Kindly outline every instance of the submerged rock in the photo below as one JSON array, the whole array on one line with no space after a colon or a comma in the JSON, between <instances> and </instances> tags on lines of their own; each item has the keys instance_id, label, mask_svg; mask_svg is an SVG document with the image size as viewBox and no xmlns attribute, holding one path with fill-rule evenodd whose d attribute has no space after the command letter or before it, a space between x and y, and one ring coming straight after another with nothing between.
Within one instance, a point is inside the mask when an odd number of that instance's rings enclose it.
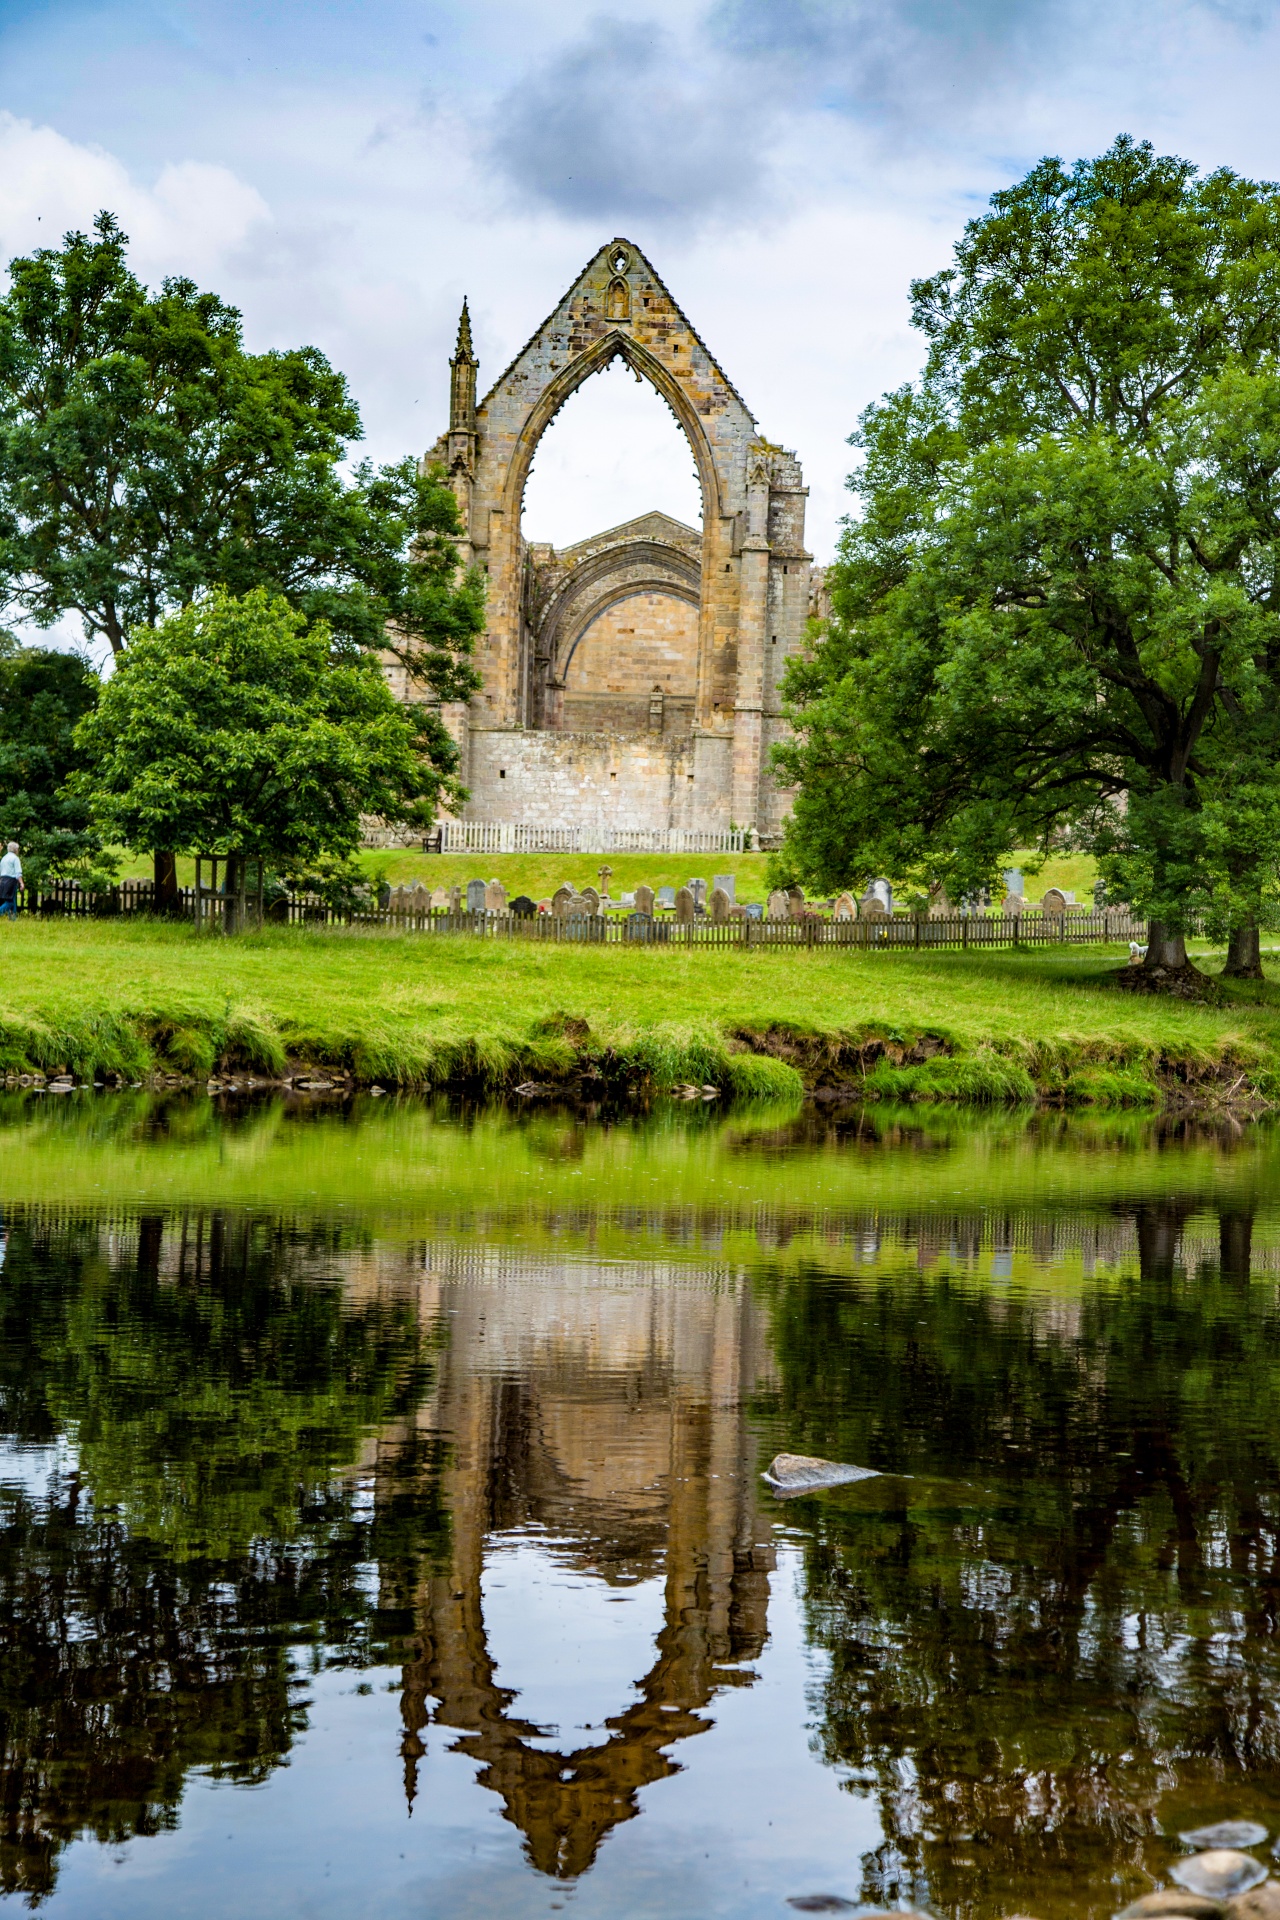
<instances>
[{"instance_id":1,"label":"submerged rock","mask_svg":"<svg viewBox=\"0 0 1280 1920\"><path fill-rule=\"evenodd\" d=\"M1268 1879L1252 1889L1226 1903L1224 1909L1226 1920L1280 1920L1280 1883L1272 1879Z\"/></svg>"},{"instance_id":2,"label":"submerged rock","mask_svg":"<svg viewBox=\"0 0 1280 1920\"><path fill-rule=\"evenodd\" d=\"M1193 1893L1223 1901L1246 1891L1266 1878L1266 1868L1249 1854L1229 1849L1212 1849L1177 1862L1170 1869L1170 1876L1181 1886Z\"/></svg>"},{"instance_id":3,"label":"submerged rock","mask_svg":"<svg viewBox=\"0 0 1280 1920\"><path fill-rule=\"evenodd\" d=\"M1223 1901L1177 1889L1164 1889L1139 1897L1116 1916L1114 1920L1161 1920L1165 1916L1181 1916L1181 1920L1213 1920L1223 1912Z\"/></svg>"},{"instance_id":4,"label":"submerged rock","mask_svg":"<svg viewBox=\"0 0 1280 1920\"><path fill-rule=\"evenodd\" d=\"M877 1476L876 1471L820 1458L780 1453L774 1457L762 1476L779 1494L795 1494L843 1485Z\"/></svg>"},{"instance_id":5,"label":"submerged rock","mask_svg":"<svg viewBox=\"0 0 1280 1920\"><path fill-rule=\"evenodd\" d=\"M1259 1845L1267 1839L1269 1830L1258 1822L1245 1820L1227 1820L1180 1833L1178 1837L1182 1842L1199 1850L1210 1849L1244 1849Z\"/></svg>"}]
</instances>

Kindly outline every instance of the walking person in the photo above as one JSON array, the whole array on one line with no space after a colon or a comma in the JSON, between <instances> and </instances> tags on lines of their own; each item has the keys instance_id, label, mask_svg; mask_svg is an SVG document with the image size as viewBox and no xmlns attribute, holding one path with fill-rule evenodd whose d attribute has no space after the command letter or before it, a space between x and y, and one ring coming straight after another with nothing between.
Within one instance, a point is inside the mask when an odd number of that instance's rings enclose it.
<instances>
[{"instance_id":1,"label":"walking person","mask_svg":"<svg viewBox=\"0 0 1280 1920\"><path fill-rule=\"evenodd\" d=\"M8 841L6 853L0 859L0 917L8 915L16 917L18 909L18 896L23 883L23 874L19 854L19 847L17 841Z\"/></svg>"}]
</instances>

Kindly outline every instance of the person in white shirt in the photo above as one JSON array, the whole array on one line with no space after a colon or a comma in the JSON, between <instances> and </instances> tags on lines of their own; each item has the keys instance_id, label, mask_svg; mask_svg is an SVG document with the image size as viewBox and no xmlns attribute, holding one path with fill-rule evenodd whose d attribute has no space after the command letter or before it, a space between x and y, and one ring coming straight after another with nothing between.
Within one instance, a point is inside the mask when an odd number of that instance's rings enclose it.
<instances>
[{"instance_id":1,"label":"person in white shirt","mask_svg":"<svg viewBox=\"0 0 1280 1920\"><path fill-rule=\"evenodd\" d=\"M0 915L16 916L18 905L18 897L23 880L18 843L10 840L4 855L0 859Z\"/></svg>"}]
</instances>

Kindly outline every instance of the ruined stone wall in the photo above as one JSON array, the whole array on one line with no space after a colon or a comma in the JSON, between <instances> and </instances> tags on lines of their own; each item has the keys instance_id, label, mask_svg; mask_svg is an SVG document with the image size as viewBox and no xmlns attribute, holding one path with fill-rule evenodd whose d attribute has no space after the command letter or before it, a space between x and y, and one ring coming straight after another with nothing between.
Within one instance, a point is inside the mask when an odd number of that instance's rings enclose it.
<instances>
[{"instance_id":1,"label":"ruined stone wall","mask_svg":"<svg viewBox=\"0 0 1280 1920\"><path fill-rule=\"evenodd\" d=\"M708 831L755 827L772 840L786 807L769 770L769 747L784 729L777 691L783 659L803 644L809 593L803 535L805 491L797 458L764 438L743 401L647 260L631 242L620 239L601 249L483 399L476 399L476 362L465 307L455 357L449 430L429 456L446 464L466 529L461 552L486 575L486 632L476 654L484 685L469 707L463 776L472 788L469 817L571 826L588 803L605 807L618 826L691 827ZM521 539L521 516L526 478L541 435L570 394L619 357L664 398L690 443L703 493L701 535L651 514L635 526L636 592L660 591L696 568L684 546L697 541L698 638L692 700L691 773L670 788L673 811L657 820L651 812L663 780L641 749L634 690L562 685L556 672L575 619L600 617L582 598L614 563L587 542L558 559ZM638 758L628 773L622 732L579 745L571 778L552 749L520 745L527 735L604 722L626 730ZM519 812L509 796L518 769L525 799ZM531 781L539 765L552 783L535 797ZM491 744L501 729L513 738L509 749Z\"/></svg>"},{"instance_id":2,"label":"ruined stone wall","mask_svg":"<svg viewBox=\"0 0 1280 1920\"><path fill-rule=\"evenodd\" d=\"M703 826L697 785L697 757L692 739L617 733L482 729L471 728L467 776L472 796L467 815L477 819L551 827L571 826L658 829ZM704 780L714 778L712 769L705 769Z\"/></svg>"},{"instance_id":3,"label":"ruined stone wall","mask_svg":"<svg viewBox=\"0 0 1280 1920\"><path fill-rule=\"evenodd\" d=\"M622 601L595 619L576 643L564 677L563 726L568 732L598 729L636 733L688 734L692 729L696 689L699 621L697 608L670 594L648 593Z\"/></svg>"}]
</instances>

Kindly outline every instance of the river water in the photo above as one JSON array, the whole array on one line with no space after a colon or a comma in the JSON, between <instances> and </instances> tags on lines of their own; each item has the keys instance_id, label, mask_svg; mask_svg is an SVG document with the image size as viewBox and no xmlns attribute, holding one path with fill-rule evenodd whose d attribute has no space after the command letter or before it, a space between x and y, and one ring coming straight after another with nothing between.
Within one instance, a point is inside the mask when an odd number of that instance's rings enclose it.
<instances>
[{"instance_id":1,"label":"river water","mask_svg":"<svg viewBox=\"0 0 1280 1920\"><path fill-rule=\"evenodd\" d=\"M429 1916L779 1916L803 1895L966 1916L1108 1914L1166 1877L1180 1827L1249 1814L1280 1835L1280 1136L1270 1128L1162 1131L1151 1121L669 1109L646 1116L458 1109L392 1098L330 1108L83 1093L0 1100L0 1884L8 1901L74 1920L396 1920ZM785 1501L760 1476L779 1449L875 1469L857 1484Z\"/></svg>"}]
</instances>

